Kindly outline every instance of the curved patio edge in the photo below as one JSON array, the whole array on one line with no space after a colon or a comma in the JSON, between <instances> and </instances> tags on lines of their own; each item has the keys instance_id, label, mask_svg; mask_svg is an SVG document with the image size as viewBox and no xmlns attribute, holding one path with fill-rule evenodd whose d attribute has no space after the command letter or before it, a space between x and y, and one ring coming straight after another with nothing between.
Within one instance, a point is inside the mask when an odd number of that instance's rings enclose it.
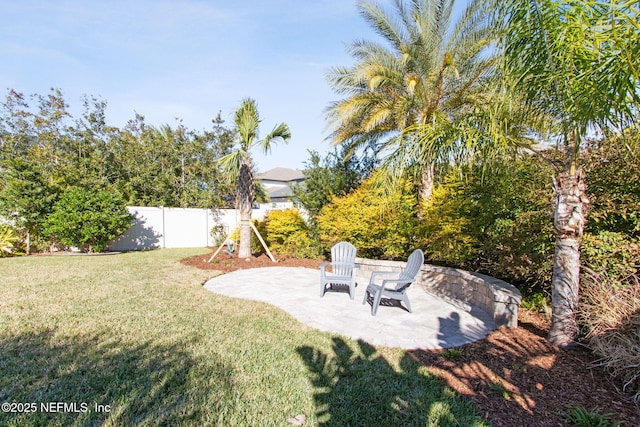
<instances>
[{"instance_id":1,"label":"curved patio edge","mask_svg":"<svg viewBox=\"0 0 640 427\"><path fill-rule=\"evenodd\" d=\"M480 308L492 315L496 329L503 326L518 327L518 310L522 300L521 292L514 286L504 281L485 275L460 269L424 264L418 277L418 283L425 291L438 296L466 310L471 310L473 306ZM358 274L360 280L367 281L372 271L400 271L406 263L401 261L377 260L362 258L357 258L355 262L359 265Z\"/></svg>"},{"instance_id":2,"label":"curved patio edge","mask_svg":"<svg viewBox=\"0 0 640 427\"><path fill-rule=\"evenodd\" d=\"M362 340L374 346L398 347L404 349L440 349L460 346L483 338L496 328L491 314L476 306L469 311L417 286L409 288L412 312L397 303L382 307L375 317L371 313L371 307L364 298L368 277L356 287L354 299L349 298L348 288L337 287L326 292L320 297L320 271L316 269L274 266L239 270L214 277L204 284L205 289L214 293L239 299L228 303L242 305L244 301L249 300L265 302L281 309L308 326L325 332L336 333L355 340Z\"/></svg>"}]
</instances>

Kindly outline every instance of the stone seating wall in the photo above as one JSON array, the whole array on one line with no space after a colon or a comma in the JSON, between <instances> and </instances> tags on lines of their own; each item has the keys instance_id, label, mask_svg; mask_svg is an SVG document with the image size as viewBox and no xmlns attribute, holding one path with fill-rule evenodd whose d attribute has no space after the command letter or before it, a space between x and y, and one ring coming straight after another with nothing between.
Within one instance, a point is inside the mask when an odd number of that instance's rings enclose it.
<instances>
[{"instance_id":1,"label":"stone seating wall","mask_svg":"<svg viewBox=\"0 0 640 427\"><path fill-rule=\"evenodd\" d=\"M428 292L438 296L463 309L469 311L475 306L493 315L496 328L503 326L517 327L518 309L521 303L521 295L517 288L506 282L486 275L458 269L425 264L422 268L416 284ZM405 266L406 262L356 258L356 262L359 267L357 275L359 284L366 286L373 271L399 271Z\"/></svg>"}]
</instances>

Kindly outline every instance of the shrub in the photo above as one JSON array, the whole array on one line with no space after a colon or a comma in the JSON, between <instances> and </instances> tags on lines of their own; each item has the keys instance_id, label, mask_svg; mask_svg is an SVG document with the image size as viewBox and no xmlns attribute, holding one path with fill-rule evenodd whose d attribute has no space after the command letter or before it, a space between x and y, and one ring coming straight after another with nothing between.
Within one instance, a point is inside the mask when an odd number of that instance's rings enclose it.
<instances>
[{"instance_id":1,"label":"shrub","mask_svg":"<svg viewBox=\"0 0 640 427\"><path fill-rule=\"evenodd\" d=\"M587 154L588 159L586 171L587 191L591 203L589 215L589 220L586 224L586 230L596 234L601 231L611 231L636 236L640 236L640 188L637 184L640 180L640 132L636 130L628 130L623 134L603 139L592 144L588 147Z\"/></svg>"},{"instance_id":2,"label":"shrub","mask_svg":"<svg viewBox=\"0 0 640 427\"><path fill-rule=\"evenodd\" d=\"M445 180L444 184L434 189L431 199L426 204L423 209L423 214L419 224L419 246L424 248L425 256L431 260L462 265L474 256L477 250L478 244L476 237L471 234L469 229L470 219L471 200L463 192L463 183L454 175L449 175Z\"/></svg>"},{"instance_id":3,"label":"shrub","mask_svg":"<svg viewBox=\"0 0 640 427\"><path fill-rule=\"evenodd\" d=\"M388 194L374 184L374 178L369 178L361 187L345 196L333 198L330 204L326 205L317 217L318 236L325 252L329 252L332 246L341 241L348 241L358 248L358 255L363 257L400 259L405 257L413 248L415 244L416 224L416 199L413 191L408 183Z\"/></svg>"},{"instance_id":4,"label":"shrub","mask_svg":"<svg viewBox=\"0 0 640 427\"><path fill-rule=\"evenodd\" d=\"M581 246L581 252L582 264L597 273L606 273L610 276L623 278L631 275L636 272L636 266L640 265L640 246L637 240L619 232L601 231L596 234L588 233L584 234Z\"/></svg>"},{"instance_id":5,"label":"shrub","mask_svg":"<svg viewBox=\"0 0 640 427\"><path fill-rule=\"evenodd\" d=\"M615 377L621 380L625 390L630 391L635 394L636 400L640 400L640 372L638 368L640 364L640 284L636 276L628 277L626 283L609 276L605 272L599 274L592 271L584 271L578 313L578 320L585 329L585 342L599 358L598 365L605 367Z\"/></svg>"},{"instance_id":6,"label":"shrub","mask_svg":"<svg viewBox=\"0 0 640 427\"><path fill-rule=\"evenodd\" d=\"M224 225L216 225L211 228L210 233L211 236L213 240L214 245L217 246L221 245L226 242L225 241L227 237L227 233Z\"/></svg>"},{"instance_id":7,"label":"shrub","mask_svg":"<svg viewBox=\"0 0 640 427\"><path fill-rule=\"evenodd\" d=\"M452 170L434 192L431 201L425 207L419 233L421 244L429 259L468 269L481 271L519 285L528 290L539 290L550 281L554 248L553 224L551 218L553 193L550 178L553 173L550 164L535 156L526 155L515 158L496 159L490 164Z\"/></svg>"},{"instance_id":8,"label":"shrub","mask_svg":"<svg viewBox=\"0 0 640 427\"><path fill-rule=\"evenodd\" d=\"M75 246L87 251L104 251L106 245L126 231L131 224L132 217L126 209L122 197L116 192L105 190L96 191L79 187L70 187L55 205L52 213L45 222L45 230L48 235L59 240L66 245Z\"/></svg>"},{"instance_id":9,"label":"shrub","mask_svg":"<svg viewBox=\"0 0 640 427\"><path fill-rule=\"evenodd\" d=\"M555 153L545 153L541 155L521 155L514 159L503 159L488 177L476 177L470 188L470 196L477 200L472 216L473 220L473 229L480 234L478 238L482 243L478 258L474 263L475 269L486 270L491 274L517 284L529 291L542 289L550 282L555 241L552 218L553 202L552 176L554 172L550 162L543 156L552 157Z\"/></svg>"},{"instance_id":10,"label":"shrub","mask_svg":"<svg viewBox=\"0 0 640 427\"><path fill-rule=\"evenodd\" d=\"M303 258L313 258L319 256L319 249L317 245L310 236L309 232L309 228L297 209L277 210L269 212L265 219L256 226L271 250L280 254L293 256Z\"/></svg>"},{"instance_id":11,"label":"shrub","mask_svg":"<svg viewBox=\"0 0 640 427\"><path fill-rule=\"evenodd\" d=\"M14 246L18 239L16 234L12 227L5 223L0 223L0 257L11 256L14 254Z\"/></svg>"},{"instance_id":12,"label":"shrub","mask_svg":"<svg viewBox=\"0 0 640 427\"><path fill-rule=\"evenodd\" d=\"M0 169L4 172L0 178L0 215L6 218L11 218L18 230L26 232L27 253L40 246L46 247L46 243L42 238L44 233L44 224L47 217L51 212L58 195L58 188L50 182L44 169L37 164L21 158L17 158L0 164Z\"/></svg>"}]
</instances>

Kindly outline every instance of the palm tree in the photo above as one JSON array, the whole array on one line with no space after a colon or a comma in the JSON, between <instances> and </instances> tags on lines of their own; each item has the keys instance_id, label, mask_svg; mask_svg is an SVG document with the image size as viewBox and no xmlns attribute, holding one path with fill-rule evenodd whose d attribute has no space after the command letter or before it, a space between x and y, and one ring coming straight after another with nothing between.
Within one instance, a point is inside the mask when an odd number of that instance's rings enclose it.
<instances>
[{"instance_id":1,"label":"palm tree","mask_svg":"<svg viewBox=\"0 0 640 427\"><path fill-rule=\"evenodd\" d=\"M240 238L238 252L238 257L246 258L251 256L250 240L251 230L250 225L255 193L254 188L254 168L250 150L256 146L260 146L266 155L271 150L271 144L281 141L287 144L291 137L289 127L283 123L276 125L272 131L260 141L258 134L260 121L256 103L253 99L246 98L242 101L241 105L235 113L234 122L237 139L234 151L219 159L228 179L236 182L236 206L240 213Z\"/></svg>"},{"instance_id":2,"label":"palm tree","mask_svg":"<svg viewBox=\"0 0 640 427\"><path fill-rule=\"evenodd\" d=\"M606 133L618 131L637 119L640 96L638 89L640 81L640 67L636 59L640 56L640 30L637 1L621 1L600 2L589 0L577 0L569 3L557 0L495 0L499 27L501 31L505 75L518 82L517 89L528 105L554 119L566 157L566 162L555 178L555 198L554 225L556 237L552 283L552 326L548 337L551 342L562 347L573 345L578 329L574 314L578 299L580 268L580 245L588 202L585 193L585 178L579 156L582 141L589 130L598 129Z\"/></svg>"},{"instance_id":3,"label":"palm tree","mask_svg":"<svg viewBox=\"0 0 640 427\"><path fill-rule=\"evenodd\" d=\"M399 178L410 167L416 165L421 185L420 192L422 200L430 198L434 181L434 166L439 160L448 163L452 155L459 154L461 140L470 134L459 124L473 121L460 121L455 118L479 112L489 100L490 82L496 60L486 49L490 41L486 17L476 4L471 4L453 25L452 18L455 0L394 0L392 12L385 11L377 4L362 2L358 6L362 16L388 44L384 45L369 41L356 41L349 48L357 63L350 67L335 67L329 71L328 78L330 84L337 93L345 95L344 99L332 103L327 110L327 117L333 127L332 138L334 144L347 144L350 154L363 147L371 147L383 157L381 168L384 176Z\"/></svg>"}]
</instances>

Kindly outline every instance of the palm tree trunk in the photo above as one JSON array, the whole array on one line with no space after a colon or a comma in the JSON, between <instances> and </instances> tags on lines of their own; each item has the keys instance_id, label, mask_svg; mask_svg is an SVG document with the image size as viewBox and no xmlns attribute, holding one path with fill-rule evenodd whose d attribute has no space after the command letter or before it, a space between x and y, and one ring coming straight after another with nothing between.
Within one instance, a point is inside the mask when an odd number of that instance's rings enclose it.
<instances>
[{"instance_id":1,"label":"palm tree trunk","mask_svg":"<svg viewBox=\"0 0 640 427\"><path fill-rule=\"evenodd\" d=\"M417 214L418 218L423 218L432 196L434 188L434 179L435 167L432 161L431 163L426 166L422 173L419 189L419 196Z\"/></svg>"},{"instance_id":2,"label":"palm tree trunk","mask_svg":"<svg viewBox=\"0 0 640 427\"><path fill-rule=\"evenodd\" d=\"M580 243L583 233L585 219L584 215L589 202L585 194L586 186L584 182L581 168L576 172L566 171L560 174L554 182L556 202L554 214L554 227L556 238L556 243L552 281L552 323L548 338L550 342L563 348L573 345L578 333L578 327L575 315L575 311L578 301L580 270Z\"/></svg>"},{"instance_id":3,"label":"palm tree trunk","mask_svg":"<svg viewBox=\"0 0 640 427\"><path fill-rule=\"evenodd\" d=\"M253 171L249 160L244 160L241 165L238 180L238 190L240 217L240 236L238 254L238 258L249 258L251 255L251 246L250 242L251 236L251 230L250 226L253 204L254 193L253 188Z\"/></svg>"}]
</instances>

